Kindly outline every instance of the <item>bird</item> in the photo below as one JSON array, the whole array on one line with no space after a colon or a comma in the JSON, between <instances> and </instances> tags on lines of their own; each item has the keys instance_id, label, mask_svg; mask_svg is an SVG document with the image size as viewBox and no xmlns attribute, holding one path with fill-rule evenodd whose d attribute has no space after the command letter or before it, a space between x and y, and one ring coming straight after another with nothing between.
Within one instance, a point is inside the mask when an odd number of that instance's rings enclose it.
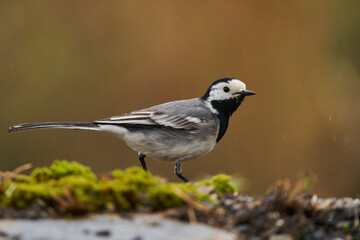
<instances>
[{"instance_id":1,"label":"bird","mask_svg":"<svg viewBox=\"0 0 360 240\"><path fill-rule=\"evenodd\" d=\"M257 93L247 90L245 83L235 78L223 78L217 80L212 83L203 96L191 99L172 101L124 114L90 122L54 122L26 123L13 126L7 130L12 132L35 129L53 128L68 129L76 129L100 131L113 134L124 141L131 148L137 152L139 160L143 169L147 171L145 156L158 160L175 162L174 172L176 176L186 183L190 181L183 175L181 163L186 160L194 159L210 152L222 138L227 130L229 123L229 119L246 97Z\"/></svg>"}]
</instances>

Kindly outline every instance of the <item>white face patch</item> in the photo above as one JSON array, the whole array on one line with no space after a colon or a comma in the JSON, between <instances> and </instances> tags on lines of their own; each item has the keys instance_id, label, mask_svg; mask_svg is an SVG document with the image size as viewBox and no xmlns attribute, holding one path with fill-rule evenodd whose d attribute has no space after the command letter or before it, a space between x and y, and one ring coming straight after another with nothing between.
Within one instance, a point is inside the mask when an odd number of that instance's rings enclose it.
<instances>
[{"instance_id":1,"label":"white face patch","mask_svg":"<svg viewBox=\"0 0 360 240\"><path fill-rule=\"evenodd\" d=\"M239 92L246 90L246 84L241 81L237 79L233 79L227 82L220 82L213 86L212 87L209 94L208 101L210 102L214 100L225 100L237 97Z\"/></svg>"}]
</instances>

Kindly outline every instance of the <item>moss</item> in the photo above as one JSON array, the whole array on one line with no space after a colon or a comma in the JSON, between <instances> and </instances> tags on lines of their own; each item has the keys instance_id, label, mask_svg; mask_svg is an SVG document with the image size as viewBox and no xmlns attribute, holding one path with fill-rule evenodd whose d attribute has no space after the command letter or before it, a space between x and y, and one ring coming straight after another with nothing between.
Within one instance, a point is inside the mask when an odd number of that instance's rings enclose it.
<instances>
[{"instance_id":1,"label":"moss","mask_svg":"<svg viewBox=\"0 0 360 240\"><path fill-rule=\"evenodd\" d=\"M154 186L159 183L159 178L155 176L153 176L148 172L138 167L131 167L123 171L122 175L117 175L116 173L119 173L119 170L115 170L115 171L115 175L113 171L113 176L118 176L114 178L122 183L121 184L134 187L137 191L144 191L153 186Z\"/></svg>"},{"instance_id":2,"label":"moss","mask_svg":"<svg viewBox=\"0 0 360 240\"><path fill-rule=\"evenodd\" d=\"M223 174L219 174L209 179L211 180L204 180L197 183L197 186L213 186L217 194L235 193L237 189L236 189L235 185L231 182L231 177L228 175Z\"/></svg>"},{"instance_id":3,"label":"moss","mask_svg":"<svg viewBox=\"0 0 360 240\"><path fill-rule=\"evenodd\" d=\"M228 175L222 174L220 174L213 177L212 177L211 181L211 185L215 187L216 192L219 194L231 193L235 193L236 192L236 188L234 184L231 183L231 177Z\"/></svg>"},{"instance_id":4,"label":"moss","mask_svg":"<svg viewBox=\"0 0 360 240\"><path fill-rule=\"evenodd\" d=\"M95 174L92 172L90 168L76 162L70 162L63 160L55 160L53 164L48 168L47 167L39 168L35 169L31 174L31 177L35 180L39 182L47 181L53 179L60 179L64 177L69 175L76 176L81 176L89 179L90 180L95 180L96 178Z\"/></svg>"},{"instance_id":5,"label":"moss","mask_svg":"<svg viewBox=\"0 0 360 240\"><path fill-rule=\"evenodd\" d=\"M120 169L117 169L113 170L111 174L113 178L122 178L124 175L124 171Z\"/></svg>"},{"instance_id":6,"label":"moss","mask_svg":"<svg viewBox=\"0 0 360 240\"><path fill-rule=\"evenodd\" d=\"M189 184L181 183L166 183L164 184L160 184L150 189L147 196L152 205L157 209L164 209L172 207L176 207L181 205L185 203L184 202L178 195L176 190L180 190L188 194L194 195L196 187L194 185L187 183Z\"/></svg>"},{"instance_id":7,"label":"moss","mask_svg":"<svg viewBox=\"0 0 360 240\"><path fill-rule=\"evenodd\" d=\"M42 167L44 168L38 168L33 171L31 175L31 176L34 180L38 182L42 182L47 181L54 178L53 172L48 168L46 167Z\"/></svg>"},{"instance_id":8,"label":"moss","mask_svg":"<svg viewBox=\"0 0 360 240\"><path fill-rule=\"evenodd\" d=\"M27 183L29 184L33 182L33 179L30 177L25 175L19 174L17 176L16 174L15 180L16 182L21 183Z\"/></svg>"},{"instance_id":9,"label":"moss","mask_svg":"<svg viewBox=\"0 0 360 240\"><path fill-rule=\"evenodd\" d=\"M67 176L63 178L62 178L57 182L52 185L56 188L60 188L62 193L69 193L78 201L82 203L91 204L92 204L93 200L93 197L95 197L95 183L82 176Z\"/></svg>"},{"instance_id":10,"label":"moss","mask_svg":"<svg viewBox=\"0 0 360 240\"><path fill-rule=\"evenodd\" d=\"M51 191L48 191L47 185L43 184L35 184L17 183L13 183L11 184L10 184L8 189L12 192L7 192L6 191L5 196L2 200L2 206L9 206L17 208L24 208L30 206L37 199L49 199L50 197Z\"/></svg>"},{"instance_id":11,"label":"moss","mask_svg":"<svg viewBox=\"0 0 360 240\"><path fill-rule=\"evenodd\" d=\"M113 211L126 211L135 209L140 206L156 210L179 206L186 204L179 193L184 194L197 201L208 204L214 203L214 201L206 201L210 199L210 194L200 190L205 186L211 189L218 194L232 193L236 191L230 177L222 174L215 176L209 180L204 180L194 184L188 183L170 183L161 178L154 176L138 167L132 167L125 170L114 170L109 177L98 177L92 172L90 168L75 162L61 161L57 160L49 167L36 168L29 176L23 175L17 175L12 179L8 178L3 180L0 184L0 206L6 207L23 208L29 207L38 199L55 209L59 213L66 215L73 214L104 210L111 206Z\"/></svg>"},{"instance_id":12,"label":"moss","mask_svg":"<svg viewBox=\"0 0 360 240\"><path fill-rule=\"evenodd\" d=\"M343 223L341 227L339 228L341 228L343 232L347 233L351 230L351 226L350 222L347 222Z\"/></svg>"}]
</instances>

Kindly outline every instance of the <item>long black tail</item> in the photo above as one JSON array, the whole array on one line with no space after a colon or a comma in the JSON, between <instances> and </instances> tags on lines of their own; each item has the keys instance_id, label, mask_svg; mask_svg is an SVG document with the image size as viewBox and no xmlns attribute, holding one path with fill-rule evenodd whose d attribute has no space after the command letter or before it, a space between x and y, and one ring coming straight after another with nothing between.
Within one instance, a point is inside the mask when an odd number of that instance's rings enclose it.
<instances>
[{"instance_id":1,"label":"long black tail","mask_svg":"<svg viewBox=\"0 0 360 240\"><path fill-rule=\"evenodd\" d=\"M89 122L44 122L42 123L28 123L16 125L9 128L8 131L9 132L19 131L36 129L47 128L53 128L72 129L76 129L95 130L99 130L99 127L97 123Z\"/></svg>"}]
</instances>

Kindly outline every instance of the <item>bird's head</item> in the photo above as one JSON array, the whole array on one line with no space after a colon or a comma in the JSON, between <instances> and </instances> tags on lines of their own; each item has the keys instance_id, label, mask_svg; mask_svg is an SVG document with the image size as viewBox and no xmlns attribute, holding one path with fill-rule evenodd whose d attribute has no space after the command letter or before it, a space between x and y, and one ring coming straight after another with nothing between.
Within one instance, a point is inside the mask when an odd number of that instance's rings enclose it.
<instances>
[{"instance_id":1,"label":"bird's head","mask_svg":"<svg viewBox=\"0 0 360 240\"><path fill-rule=\"evenodd\" d=\"M246 96L254 95L256 93L245 89L246 85L241 81L237 79L233 78L224 78L216 81L211 84L207 91L201 98L203 100L210 104L214 113L218 113L225 114L231 116L233 112L237 109Z\"/></svg>"}]
</instances>

